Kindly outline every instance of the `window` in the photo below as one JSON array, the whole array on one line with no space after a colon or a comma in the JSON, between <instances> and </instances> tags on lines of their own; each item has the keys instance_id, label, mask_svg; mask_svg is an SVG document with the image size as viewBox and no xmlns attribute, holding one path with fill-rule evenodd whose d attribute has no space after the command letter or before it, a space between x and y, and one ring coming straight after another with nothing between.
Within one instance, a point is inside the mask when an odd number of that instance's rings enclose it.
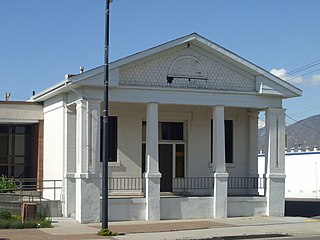
<instances>
[{"instance_id":1,"label":"window","mask_svg":"<svg viewBox=\"0 0 320 240\"><path fill-rule=\"evenodd\" d=\"M4 175L10 177L12 176L17 178L22 177L30 177L28 169L32 163L33 158L31 153L33 147L38 147L31 143L34 139L31 138L31 125L0 125L0 175Z\"/></svg>"},{"instance_id":2,"label":"window","mask_svg":"<svg viewBox=\"0 0 320 240\"><path fill-rule=\"evenodd\" d=\"M160 123L161 131L161 140L183 140L183 123L179 122L162 122Z\"/></svg>"},{"instance_id":3,"label":"window","mask_svg":"<svg viewBox=\"0 0 320 240\"><path fill-rule=\"evenodd\" d=\"M110 116L108 117L109 123L108 128L109 132L109 136L108 141L109 147L108 162L117 162L117 117L115 116ZM101 117L100 120L100 140L101 144L100 149L100 160L102 163L103 159L103 147L102 147L104 143L103 142L103 117Z\"/></svg>"},{"instance_id":4,"label":"window","mask_svg":"<svg viewBox=\"0 0 320 240\"><path fill-rule=\"evenodd\" d=\"M226 120L224 121L225 127L225 162L228 163L233 163L233 121L231 120ZM212 132L213 126L213 122L211 119L211 163L212 161L213 150L212 147L213 137Z\"/></svg>"},{"instance_id":5,"label":"window","mask_svg":"<svg viewBox=\"0 0 320 240\"><path fill-rule=\"evenodd\" d=\"M159 141L183 141L184 139L184 131L183 122L159 122L158 129L159 136ZM146 140L146 121L143 121L142 124L142 141L145 142Z\"/></svg>"}]
</instances>

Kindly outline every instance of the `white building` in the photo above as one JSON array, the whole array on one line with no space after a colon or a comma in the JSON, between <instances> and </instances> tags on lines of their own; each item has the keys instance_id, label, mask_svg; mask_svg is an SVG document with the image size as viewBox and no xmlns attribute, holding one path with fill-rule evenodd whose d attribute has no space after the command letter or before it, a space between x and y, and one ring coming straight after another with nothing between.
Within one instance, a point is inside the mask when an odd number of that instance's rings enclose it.
<instances>
[{"instance_id":1,"label":"white building","mask_svg":"<svg viewBox=\"0 0 320 240\"><path fill-rule=\"evenodd\" d=\"M302 91L250 62L193 32L186 36L110 63L109 113L110 117L109 198L109 220L152 220L208 217L221 218L232 216L250 216L255 215L284 216L285 177L284 168L284 110L282 106L282 99L300 96ZM61 198L63 202L63 215L75 217L79 222L100 222L100 190L101 186L100 145L101 120L103 101L103 89L104 67L102 66L77 75L69 76L63 81L31 97L30 102L43 103L43 179L63 179ZM265 181L259 178L257 149L258 133L258 114L264 110L266 117L267 166L264 177ZM266 187L266 194L259 196L258 187ZM47 197L51 197L49 191Z\"/></svg>"},{"instance_id":2,"label":"white building","mask_svg":"<svg viewBox=\"0 0 320 240\"><path fill-rule=\"evenodd\" d=\"M299 198L310 199L316 199L320 198L320 153L319 149L315 147L314 149L307 149L302 151L301 149L291 149L289 152L285 151L285 171L286 175L285 192L285 199L295 199ZM265 169L265 155L260 153L259 158L259 175L263 176ZM260 193L262 194L264 190L260 189Z\"/></svg>"}]
</instances>

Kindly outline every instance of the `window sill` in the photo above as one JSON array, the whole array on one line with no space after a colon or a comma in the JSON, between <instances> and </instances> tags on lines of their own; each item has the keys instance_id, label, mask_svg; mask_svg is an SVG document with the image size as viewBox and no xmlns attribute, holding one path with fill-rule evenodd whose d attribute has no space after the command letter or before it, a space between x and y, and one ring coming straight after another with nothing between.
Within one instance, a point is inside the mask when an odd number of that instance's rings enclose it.
<instances>
[{"instance_id":1,"label":"window sill","mask_svg":"<svg viewBox=\"0 0 320 240\"><path fill-rule=\"evenodd\" d=\"M120 167L120 165L121 165L119 161L117 162L108 162L108 166L111 167Z\"/></svg>"},{"instance_id":2,"label":"window sill","mask_svg":"<svg viewBox=\"0 0 320 240\"><path fill-rule=\"evenodd\" d=\"M236 167L235 163L226 163L226 167L229 168L236 168Z\"/></svg>"}]
</instances>

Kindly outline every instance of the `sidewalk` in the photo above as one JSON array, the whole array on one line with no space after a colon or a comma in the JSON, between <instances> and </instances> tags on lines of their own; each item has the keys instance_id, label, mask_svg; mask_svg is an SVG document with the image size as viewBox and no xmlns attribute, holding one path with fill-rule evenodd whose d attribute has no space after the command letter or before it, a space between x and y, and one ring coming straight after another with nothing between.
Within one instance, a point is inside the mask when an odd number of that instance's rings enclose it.
<instances>
[{"instance_id":1,"label":"sidewalk","mask_svg":"<svg viewBox=\"0 0 320 240\"><path fill-rule=\"evenodd\" d=\"M220 239L237 239L236 236L255 236L260 239L270 239L274 236L288 235L297 237L308 236L320 236L320 221L308 218L294 217L286 217L282 218L272 217L249 217L245 218L214 219L175 220L165 220L153 222L136 221L124 222L113 222L109 223L109 228L113 231L126 234L108 238L122 240L143 240L198 239L202 239L218 237L230 237ZM47 229L6 230L0 230L0 239L20 240L38 240L47 239L51 240L64 239L69 240L84 239L88 240L97 239L106 239L106 237L100 237L96 235L102 224L80 224L73 219L67 218L53 218L53 228ZM285 239L283 238L272 238L275 239Z\"/></svg>"}]
</instances>

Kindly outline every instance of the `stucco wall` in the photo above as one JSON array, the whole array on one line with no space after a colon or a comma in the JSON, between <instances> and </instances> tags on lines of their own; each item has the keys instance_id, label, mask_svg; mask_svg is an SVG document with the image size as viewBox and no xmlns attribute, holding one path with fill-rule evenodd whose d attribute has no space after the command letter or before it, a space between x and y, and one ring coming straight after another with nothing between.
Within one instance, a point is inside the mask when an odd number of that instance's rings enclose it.
<instances>
[{"instance_id":1,"label":"stucco wall","mask_svg":"<svg viewBox=\"0 0 320 240\"><path fill-rule=\"evenodd\" d=\"M292 152L286 153L285 158L285 172L286 176L285 191L285 198L320 198L320 151L311 151L309 152ZM265 169L265 155L259 155L259 175L263 176Z\"/></svg>"},{"instance_id":2,"label":"stucco wall","mask_svg":"<svg viewBox=\"0 0 320 240\"><path fill-rule=\"evenodd\" d=\"M12 101L6 102L0 101L0 113L1 111L0 122L3 123L17 123L38 122L38 121L43 119L43 106L40 104L35 103L19 102L10 102Z\"/></svg>"},{"instance_id":3,"label":"stucco wall","mask_svg":"<svg viewBox=\"0 0 320 240\"><path fill-rule=\"evenodd\" d=\"M210 135L212 111L210 107L175 106L163 105L159 105L159 121L184 121L186 132L185 142L186 146L186 162L185 170L187 176L212 176L212 170L210 162L210 149L211 139ZM142 132L142 121L145 121L145 114L146 106L142 104L128 104L112 103L110 106L110 115L118 116L118 163L110 164L110 176L114 177L119 176L132 176L141 177L141 154ZM234 121L234 164L227 164L227 170L231 176L246 176L248 173L249 149L249 127L247 110L243 109L230 108L226 110L226 118Z\"/></svg>"},{"instance_id":4,"label":"stucco wall","mask_svg":"<svg viewBox=\"0 0 320 240\"><path fill-rule=\"evenodd\" d=\"M267 198L265 197L228 197L228 217L232 217L259 216L265 216L266 214Z\"/></svg>"},{"instance_id":5,"label":"stucco wall","mask_svg":"<svg viewBox=\"0 0 320 240\"><path fill-rule=\"evenodd\" d=\"M203 218L210 218L214 216L213 211L213 197L182 197L180 198L169 197L165 198L161 198L160 203L161 212L160 213L160 219L182 219Z\"/></svg>"},{"instance_id":6,"label":"stucco wall","mask_svg":"<svg viewBox=\"0 0 320 240\"><path fill-rule=\"evenodd\" d=\"M64 148L64 111L63 97L58 97L46 102L44 106L44 159L43 166L44 180L63 180L63 170ZM49 190L44 192L44 198L48 198L53 199L53 192ZM52 183L48 183L44 182L44 187L48 186L52 187ZM60 200L60 191L55 194Z\"/></svg>"}]
</instances>

